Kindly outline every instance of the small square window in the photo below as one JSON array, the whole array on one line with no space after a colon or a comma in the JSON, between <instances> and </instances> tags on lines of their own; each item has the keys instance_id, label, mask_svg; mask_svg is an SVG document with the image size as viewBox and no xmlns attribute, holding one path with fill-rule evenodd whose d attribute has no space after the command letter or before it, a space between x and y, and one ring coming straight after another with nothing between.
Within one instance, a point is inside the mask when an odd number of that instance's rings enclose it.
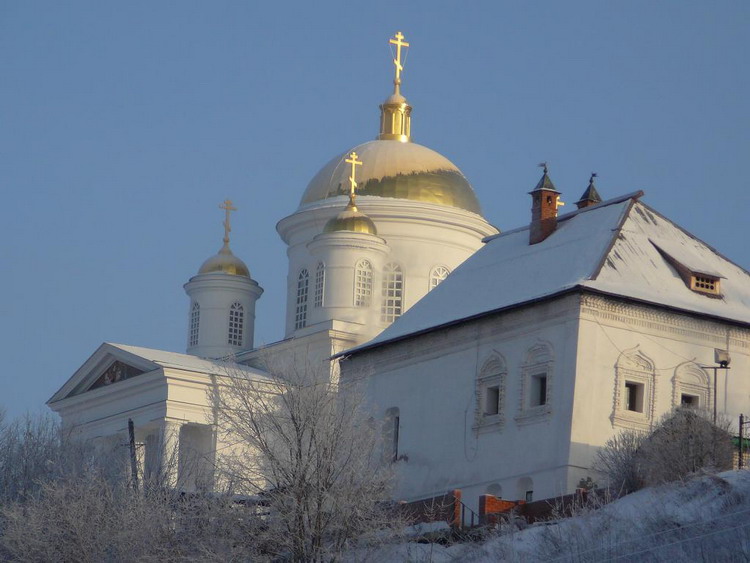
<instances>
[{"instance_id":1,"label":"small square window","mask_svg":"<svg viewBox=\"0 0 750 563\"><path fill-rule=\"evenodd\" d=\"M681 396L681 400L680 402L681 406L695 408L699 407L699 397L694 395L686 394L682 393Z\"/></svg>"},{"instance_id":2,"label":"small square window","mask_svg":"<svg viewBox=\"0 0 750 563\"><path fill-rule=\"evenodd\" d=\"M500 390L499 386L493 386L487 388L485 394L485 399L484 416L490 416L499 414L500 410L499 406L500 396Z\"/></svg>"},{"instance_id":3,"label":"small square window","mask_svg":"<svg viewBox=\"0 0 750 563\"><path fill-rule=\"evenodd\" d=\"M547 378L546 374L540 374L532 376L531 381L530 398L532 407L546 405L547 403Z\"/></svg>"},{"instance_id":4,"label":"small square window","mask_svg":"<svg viewBox=\"0 0 750 563\"><path fill-rule=\"evenodd\" d=\"M626 381L625 386L625 408L629 411L642 413L643 411L644 385L638 383Z\"/></svg>"}]
</instances>

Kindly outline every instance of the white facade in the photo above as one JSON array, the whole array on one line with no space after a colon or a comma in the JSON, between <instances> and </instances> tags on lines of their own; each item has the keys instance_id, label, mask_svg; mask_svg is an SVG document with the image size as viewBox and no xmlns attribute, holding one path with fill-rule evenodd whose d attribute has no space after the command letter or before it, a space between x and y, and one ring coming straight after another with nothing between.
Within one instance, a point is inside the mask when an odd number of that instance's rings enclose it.
<instances>
[{"instance_id":1,"label":"white facade","mask_svg":"<svg viewBox=\"0 0 750 563\"><path fill-rule=\"evenodd\" d=\"M728 350L731 356L730 370L717 369L717 414L733 421L750 406L750 304L750 275L633 198L626 197L560 218L557 230L543 243L528 245L528 228L510 232L491 241L438 288L373 341L347 352L341 375L368 373L367 393L376 416L383 420L387 457L397 460L400 498L414 500L439 495L456 488L463 490L463 500L476 511L479 495L488 493L514 500L549 498L573 492L581 478L598 478L590 468L597 450L622 429L647 430L662 416L683 403L712 410L714 390L714 349ZM721 297L692 290L672 265L672 258L690 265L700 275L712 272L720 278ZM661 248L670 248L671 259L661 254ZM390 428L396 411L398 429Z\"/></svg>"}]
</instances>

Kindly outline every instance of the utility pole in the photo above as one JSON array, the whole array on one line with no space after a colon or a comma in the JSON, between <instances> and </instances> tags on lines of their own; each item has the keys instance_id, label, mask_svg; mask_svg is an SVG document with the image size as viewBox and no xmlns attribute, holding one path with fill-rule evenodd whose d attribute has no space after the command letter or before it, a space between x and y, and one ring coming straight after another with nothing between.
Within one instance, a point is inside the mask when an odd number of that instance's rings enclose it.
<instances>
[{"instance_id":1,"label":"utility pole","mask_svg":"<svg viewBox=\"0 0 750 563\"><path fill-rule=\"evenodd\" d=\"M134 426L133 420L129 418L128 421L129 443L131 470L131 475L133 488L136 492L139 488L138 483L138 472L136 448Z\"/></svg>"}]
</instances>

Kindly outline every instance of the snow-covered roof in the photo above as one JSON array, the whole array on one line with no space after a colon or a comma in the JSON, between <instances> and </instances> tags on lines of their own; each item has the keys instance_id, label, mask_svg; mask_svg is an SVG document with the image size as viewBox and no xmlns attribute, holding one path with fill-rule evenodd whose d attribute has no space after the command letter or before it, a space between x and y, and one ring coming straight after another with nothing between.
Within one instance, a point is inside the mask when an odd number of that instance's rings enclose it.
<instances>
[{"instance_id":1,"label":"snow-covered roof","mask_svg":"<svg viewBox=\"0 0 750 563\"><path fill-rule=\"evenodd\" d=\"M180 369L195 371L211 375L225 375L229 372L242 372L252 375L267 377L266 373L260 370L232 362L218 360L206 359L191 355L161 350L114 343L105 343L109 345L154 363L161 367Z\"/></svg>"},{"instance_id":2,"label":"snow-covered roof","mask_svg":"<svg viewBox=\"0 0 750 563\"><path fill-rule=\"evenodd\" d=\"M560 216L556 231L542 242L530 246L528 226L487 238L485 246L468 259L440 284L373 340L345 352L350 353L487 314L529 303L578 288L589 288L596 291L738 322L750 324L750 274L725 258L713 249L638 200L643 192L636 192ZM666 253L692 271L721 277L721 298L703 295L690 290L662 253Z\"/></svg>"}]
</instances>

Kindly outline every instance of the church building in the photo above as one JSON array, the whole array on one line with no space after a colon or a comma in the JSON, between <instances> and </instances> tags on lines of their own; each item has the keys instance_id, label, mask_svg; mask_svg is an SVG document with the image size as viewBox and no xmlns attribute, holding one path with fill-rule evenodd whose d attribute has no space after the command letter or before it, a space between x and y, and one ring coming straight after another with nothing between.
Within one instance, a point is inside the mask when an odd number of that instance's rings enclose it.
<instances>
[{"instance_id":1,"label":"church building","mask_svg":"<svg viewBox=\"0 0 750 563\"><path fill-rule=\"evenodd\" d=\"M295 211L278 222L277 231L287 246L288 265L284 339L260 349L254 347L255 304L264 290L230 248L232 202L226 200L223 244L184 286L188 298L186 354L108 343L102 344L47 404L61 416L64 427L101 444L123 443L132 419L136 441L144 446L142 471L148 474L169 443L179 452L179 468L198 458L206 460L203 471L179 476L178 485L190 490L210 481L210 464L218 448L208 393L216 378L234 368L255 379L269 377L261 368L264 355L283 355L299 363L340 358L341 378L366 373L367 400L384 425L387 458L397 466L399 500L417 500L461 488L470 507L486 492L512 499L543 498L571 492L589 470L595 450L622 428L647 429L674 406L686 403L736 417L750 398L750 384L742 380L750 365L750 274L643 203L641 192L601 202L592 178L575 211L558 217L559 195L546 168L531 195L532 209L527 226L501 233L485 219L469 181L449 159L411 140L411 106L401 92L402 50L409 46L400 32L390 42L395 50L393 91L382 104L378 137L335 155L309 182ZM712 370L715 348L731 357L731 369Z\"/></svg>"}]
</instances>

